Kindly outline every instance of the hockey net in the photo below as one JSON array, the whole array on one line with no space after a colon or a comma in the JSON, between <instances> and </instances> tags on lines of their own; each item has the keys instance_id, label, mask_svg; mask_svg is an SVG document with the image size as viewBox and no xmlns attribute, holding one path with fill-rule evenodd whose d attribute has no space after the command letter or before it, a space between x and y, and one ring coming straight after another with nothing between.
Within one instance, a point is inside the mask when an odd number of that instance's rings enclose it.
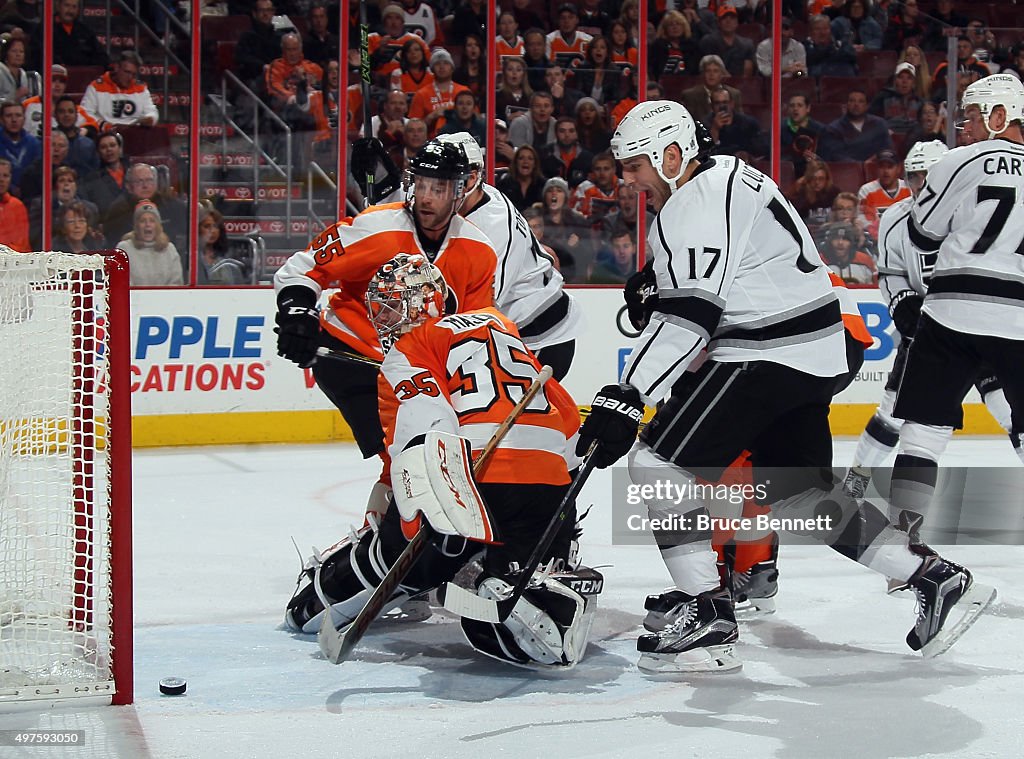
<instances>
[{"instance_id":1,"label":"hockey net","mask_svg":"<svg viewBox=\"0 0 1024 759\"><path fill-rule=\"evenodd\" d=\"M132 702L130 439L130 406L128 381L129 323L127 261L120 251L80 254L18 253L0 245L0 708L74 698L111 703Z\"/></svg>"}]
</instances>

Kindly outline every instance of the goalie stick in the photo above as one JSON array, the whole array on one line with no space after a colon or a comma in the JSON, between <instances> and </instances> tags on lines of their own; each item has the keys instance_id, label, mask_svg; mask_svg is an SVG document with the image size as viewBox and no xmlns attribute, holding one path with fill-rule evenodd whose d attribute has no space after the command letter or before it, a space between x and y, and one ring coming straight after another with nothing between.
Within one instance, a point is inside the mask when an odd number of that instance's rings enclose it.
<instances>
[{"instance_id":1,"label":"goalie stick","mask_svg":"<svg viewBox=\"0 0 1024 759\"><path fill-rule=\"evenodd\" d=\"M596 446L592 446L558 508L533 551L507 598L500 600L487 599L449 581L439 590L438 597L445 609L459 616L491 623L500 623L507 619L526 589L535 571L550 548L560 530L576 498L594 467L594 451Z\"/></svg>"},{"instance_id":2,"label":"goalie stick","mask_svg":"<svg viewBox=\"0 0 1024 759\"><path fill-rule=\"evenodd\" d=\"M334 664L338 664L345 659L381 611L425 549L433 531L425 520L422 525L384 577L351 623L342 630L335 628L330 604L325 603L325 610L318 635L318 644L325 657ZM485 468L490 458L508 431L528 405L551 377L553 372L550 366L544 366L536 378L506 418L497 428L473 466L474 476L479 476Z\"/></svg>"},{"instance_id":3,"label":"goalie stick","mask_svg":"<svg viewBox=\"0 0 1024 759\"><path fill-rule=\"evenodd\" d=\"M361 1L359 5L360 40L360 67L364 134L367 139L372 139L372 120L369 100L370 96L371 68L368 39L369 31L367 16L367 2ZM366 178L366 188L365 207L372 205L375 201L374 195L375 175L375 170L367 173Z\"/></svg>"}]
</instances>

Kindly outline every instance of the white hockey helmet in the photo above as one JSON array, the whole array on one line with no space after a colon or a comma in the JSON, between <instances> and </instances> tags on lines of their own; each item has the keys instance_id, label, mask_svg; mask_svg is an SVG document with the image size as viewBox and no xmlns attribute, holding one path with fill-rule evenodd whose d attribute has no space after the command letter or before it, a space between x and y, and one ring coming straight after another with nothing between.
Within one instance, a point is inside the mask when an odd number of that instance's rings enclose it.
<instances>
[{"instance_id":1,"label":"white hockey helmet","mask_svg":"<svg viewBox=\"0 0 1024 759\"><path fill-rule=\"evenodd\" d=\"M969 85L965 90L961 100L961 111L965 111L970 107L975 106L979 108L984 123L991 139L1005 130L1011 122L1024 120L1024 85L1015 77L1009 74L1000 73L985 77ZM988 122L989 117L997 106L1005 107L1007 122L1003 129L998 132L992 130Z\"/></svg>"},{"instance_id":2,"label":"white hockey helmet","mask_svg":"<svg viewBox=\"0 0 1024 759\"><path fill-rule=\"evenodd\" d=\"M908 153L904 162L904 167L907 174L914 172L925 172L948 152L949 148L942 142L938 140L924 142L917 142Z\"/></svg>"},{"instance_id":3,"label":"white hockey helmet","mask_svg":"<svg viewBox=\"0 0 1024 759\"><path fill-rule=\"evenodd\" d=\"M666 100L640 102L630 110L622 120L611 138L611 150L617 160L622 161L640 155L647 155L657 174L669 185L671 193L677 191L676 182L685 170L690 161L697 156L699 151L694 120L684 106L677 102ZM664 176L662 164L666 148L676 143L683 154L680 171L675 177Z\"/></svg>"},{"instance_id":4,"label":"white hockey helmet","mask_svg":"<svg viewBox=\"0 0 1024 759\"><path fill-rule=\"evenodd\" d=\"M429 318L444 315L448 288L440 270L420 254L400 253L380 267L369 282L365 298L369 318L378 334L383 347L386 352L398 337Z\"/></svg>"},{"instance_id":5,"label":"white hockey helmet","mask_svg":"<svg viewBox=\"0 0 1024 759\"><path fill-rule=\"evenodd\" d=\"M458 133L438 135L436 139L440 142L444 142L461 146L465 152L471 170L477 173L476 179L468 189L467 193L476 189L483 183L484 157L480 145L470 133L463 131Z\"/></svg>"}]
</instances>

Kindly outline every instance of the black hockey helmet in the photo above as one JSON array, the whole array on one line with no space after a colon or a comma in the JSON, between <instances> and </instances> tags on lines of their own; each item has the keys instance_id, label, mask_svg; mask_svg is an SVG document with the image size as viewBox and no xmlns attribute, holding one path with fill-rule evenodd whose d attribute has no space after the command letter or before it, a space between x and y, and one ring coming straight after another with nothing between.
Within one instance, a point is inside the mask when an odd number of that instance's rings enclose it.
<instances>
[{"instance_id":1,"label":"black hockey helmet","mask_svg":"<svg viewBox=\"0 0 1024 759\"><path fill-rule=\"evenodd\" d=\"M468 179L471 169L466 153L462 146L448 141L432 140L422 146L411 160L408 166L408 172L414 176L424 176L451 179Z\"/></svg>"}]
</instances>

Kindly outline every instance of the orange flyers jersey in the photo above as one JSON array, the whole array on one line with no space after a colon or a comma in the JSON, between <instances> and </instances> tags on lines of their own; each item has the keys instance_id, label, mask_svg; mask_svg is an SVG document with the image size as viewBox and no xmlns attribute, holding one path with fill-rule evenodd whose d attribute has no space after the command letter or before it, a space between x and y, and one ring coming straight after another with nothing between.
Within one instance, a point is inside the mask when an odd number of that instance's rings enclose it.
<instances>
[{"instance_id":1,"label":"orange flyers jersey","mask_svg":"<svg viewBox=\"0 0 1024 759\"><path fill-rule=\"evenodd\" d=\"M328 308L321 312L321 325L325 330L363 355L383 359L376 331L369 320L364 299L368 283L379 267L400 253L418 253L424 255L441 270L460 311L487 307L493 304L493 282L497 257L491 242L478 227L456 215L452 220L446 237L436 255L428 255L420 246L412 216L401 203L391 203L369 208L355 217L343 219L322 232L306 249L293 254L275 276L275 286L278 291L290 285L299 285L312 289L318 296L325 288L338 287L338 291L331 296Z\"/></svg>"},{"instance_id":2,"label":"orange flyers jersey","mask_svg":"<svg viewBox=\"0 0 1024 759\"><path fill-rule=\"evenodd\" d=\"M570 40L566 41L559 30L547 34L547 57L551 62L564 68L569 68L580 63L584 60L587 47L592 38L589 34L577 31Z\"/></svg>"},{"instance_id":3,"label":"orange flyers jersey","mask_svg":"<svg viewBox=\"0 0 1024 759\"><path fill-rule=\"evenodd\" d=\"M518 34L513 43L510 43L500 36L495 37L495 49L497 60L501 61L502 56L523 56L525 52L525 46L523 40Z\"/></svg>"},{"instance_id":4,"label":"orange flyers jersey","mask_svg":"<svg viewBox=\"0 0 1024 759\"><path fill-rule=\"evenodd\" d=\"M844 328L854 339L863 344L866 349L871 347L874 341L867 329L866 324L858 308L855 300L841 277L830 270L828 274L834 290L839 299Z\"/></svg>"},{"instance_id":5,"label":"orange flyers jersey","mask_svg":"<svg viewBox=\"0 0 1024 759\"><path fill-rule=\"evenodd\" d=\"M469 91L468 87L452 81L447 90L441 90L434 81L432 83L417 90L408 109L408 117L424 119L438 108L449 109L454 107L455 98L459 92Z\"/></svg>"},{"instance_id":6,"label":"orange flyers jersey","mask_svg":"<svg viewBox=\"0 0 1024 759\"><path fill-rule=\"evenodd\" d=\"M426 71L417 79L415 75L411 73L402 71L398 67L391 73L391 89L401 89L410 99L419 90L433 84L434 76L431 72Z\"/></svg>"},{"instance_id":7,"label":"orange flyers jersey","mask_svg":"<svg viewBox=\"0 0 1024 759\"><path fill-rule=\"evenodd\" d=\"M368 52L372 58L383 45L386 52L377 57L386 60L374 67L374 74L385 76L390 76L393 71L399 68L399 55L404 44L411 40L418 42L423 50L426 62L429 63L430 57L430 49L420 36L407 32L400 37L393 39L377 33L368 34Z\"/></svg>"},{"instance_id":8,"label":"orange flyers jersey","mask_svg":"<svg viewBox=\"0 0 1024 759\"><path fill-rule=\"evenodd\" d=\"M589 180L583 182L574 190L572 202L574 210L589 218L593 216L602 218L608 214L618 210L618 187L623 181L617 178L616 185L610 192L606 192Z\"/></svg>"},{"instance_id":9,"label":"orange flyers jersey","mask_svg":"<svg viewBox=\"0 0 1024 759\"><path fill-rule=\"evenodd\" d=\"M513 322L492 307L429 320L401 337L385 357L378 380L381 421L389 454L394 458L413 438L435 429L468 437L478 455L539 372L540 364L523 343ZM555 380L549 380L509 431L478 479L483 482L565 485L570 481L568 469L577 465L574 450L579 422L578 408L572 398Z\"/></svg>"},{"instance_id":10,"label":"orange flyers jersey","mask_svg":"<svg viewBox=\"0 0 1024 759\"><path fill-rule=\"evenodd\" d=\"M635 69L638 63L638 52L636 47L631 47L622 52L612 52L611 59L616 66L621 69Z\"/></svg>"},{"instance_id":11,"label":"orange flyers jersey","mask_svg":"<svg viewBox=\"0 0 1024 759\"><path fill-rule=\"evenodd\" d=\"M911 192L905 182L901 179L895 193L891 193L884 189L877 180L867 183L860 188L858 195L861 213L865 222L866 231L873 237L877 239L880 218L885 209L910 196Z\"/></svg>"}]
</instances>

